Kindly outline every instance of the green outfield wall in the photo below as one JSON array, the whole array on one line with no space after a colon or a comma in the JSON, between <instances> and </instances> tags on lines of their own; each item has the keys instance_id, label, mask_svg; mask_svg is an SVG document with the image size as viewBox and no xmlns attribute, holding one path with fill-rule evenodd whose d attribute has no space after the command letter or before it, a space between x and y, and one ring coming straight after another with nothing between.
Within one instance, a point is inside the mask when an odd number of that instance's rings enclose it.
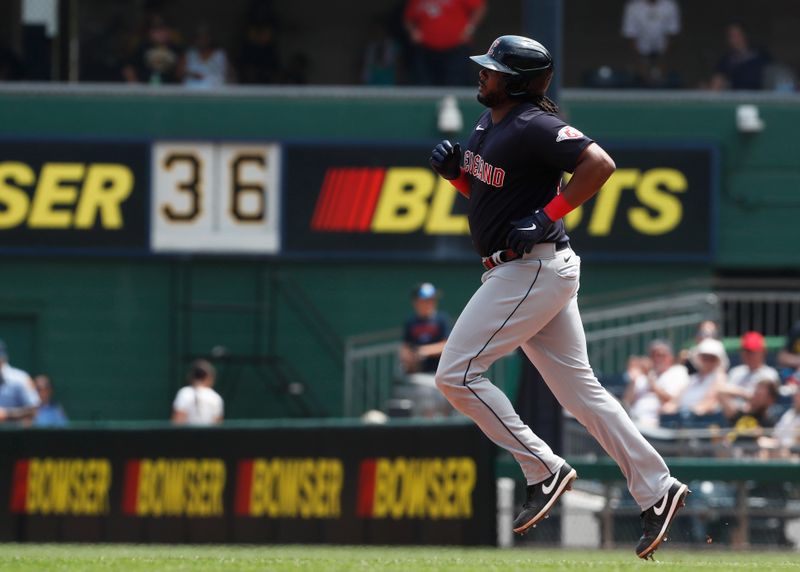
<instances>
[{"instance_id":1,"label":"green outfield wall","mask_svg":"<svg viewBox=\"0 0 800 572\"><path fill-rule=\"evenodd\" d=\"M220 372L219 386L231 418L325 416L340 414L342 393L342 340L349 335L399 326L409 310L408 293L414 283L430 279L443 289L442 308L455 317L480 281L479 261L380 257L257 255L64 253L16 248L4 252L0 297L0 334L8 343L13 364L52 375L58 396L74 420L165 419L188 359L212 354ZM715 211L709 221L715 246L711 260L634 261L586 258L581 291L588 304L600 295L638 288L677 288L682 281L708 279L721 270L758 274L796 271L800 265L796 245L800 174L793 143L800 102L768 98L757 101L766 128L760 133L744 135L736 131L735 111L742 99L613 98L572 92L563 97L569 120L603 144L646 145L705 145L715 149L719 167L714 189ZM435 143L440 137L436 127L438 93L413 91L399 95L376 91L354 94L332 88L321 92L246 91L230 96L83 88L75 94L34 89L0 90L0 136L5 141L168 141L175 140L345 143L352 142ZM464 141L480 108L469 92L458 93L466 127L455 138Z\"/></svg>"}]
</instances>

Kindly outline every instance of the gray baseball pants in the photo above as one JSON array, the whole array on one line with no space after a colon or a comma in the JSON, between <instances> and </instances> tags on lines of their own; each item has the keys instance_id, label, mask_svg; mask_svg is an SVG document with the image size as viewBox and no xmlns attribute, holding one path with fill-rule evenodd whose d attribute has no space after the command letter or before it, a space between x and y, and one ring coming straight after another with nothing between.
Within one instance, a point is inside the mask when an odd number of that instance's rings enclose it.
<instances>
[{"instance_id":1,"label":"gray baseball pants","mask_svg":"<svg viewBox=\"0 0 800 572\"><path fill-rule=\"evenodd\" d=\"M557 252L554 243L537 244L523 259L502 264L484 273L481 284L460 315L446 343L436 375L436 385L455 408L472 419L491 440L511 453L520 465L528 484L540 483L556 472L564 461L521 420L507 396L483 375L493 362L520 347L539 371L555 397L593 436L621 468L633 497L643 510L649 509L666 494L673 481L664 460L643 437L620 404L600 385L589 364L585 336L577 304L581 259L569 248Z\"/></svg>"}]
</instances>

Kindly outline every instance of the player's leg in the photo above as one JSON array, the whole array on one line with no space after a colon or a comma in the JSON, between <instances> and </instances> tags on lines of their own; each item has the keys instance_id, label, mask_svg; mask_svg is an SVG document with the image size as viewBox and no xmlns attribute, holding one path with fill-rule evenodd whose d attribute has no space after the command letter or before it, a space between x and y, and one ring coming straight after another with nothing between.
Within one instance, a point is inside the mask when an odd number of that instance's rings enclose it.
<instances>
[{"instance_id":1,"label":"player's leg","mask_svg":"<svg viewBox=\"0 0 800 572\"><path fill-rule=\"evenodd\" d=\"M649 558L667 536L670 526L679 508L684 506L689 487L671 477L668 469L662 458L644 438L620 404L599 384L589 364L584 333L575 296L557 316L522 347L558 400L599 442L620 467L627 480L629 490L643 511L641 516L643 532L636 549L639 558Z\"/></svg>"},{"instance_id":2,"label":"player's leg","mask_svg":"<svg viewBox=\"0 0 800 572\"><path fill-rule=\"evenodd\" d=\"M649 508L662 497L673 483L667 467L662 458L641 434L620 403L604 389L595 376L589 363L584 332L575 296L558 314L531 339L522 345L522 349L534 364L557 399L593 436L619 465L627 481L632 496L643 509Z\"/></svg>"},{"instance_id":3,"label":"player's leg","mask_svg":"<svg viewBox=\"0 0 800 572\"><path fill-rule=\"evenodd\" d=\"M550 447L532 432L521 420L506 395L483 375L496 360L511 352L549 321L571 295L571 291L547 276L540 261L533 259L502 265L484 274L483 283L461 313L449 337L442 355L436 377L437 386L455 408L471 418L492 441L509 451L519 463L529 484L538 483L555 475L564 461L553 453Z\"/></svg>"}]
</instances>

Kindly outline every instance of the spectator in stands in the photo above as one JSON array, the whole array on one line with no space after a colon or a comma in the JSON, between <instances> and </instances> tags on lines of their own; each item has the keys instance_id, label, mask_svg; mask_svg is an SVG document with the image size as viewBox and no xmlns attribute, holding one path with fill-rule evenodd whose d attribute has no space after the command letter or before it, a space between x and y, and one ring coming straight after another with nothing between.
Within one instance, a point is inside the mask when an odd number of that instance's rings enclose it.
<instances>
[{"instance_id":1,"label":"spectator in stands","mask_svg":"<svg viewBox=\"0 0 800 572\"><path fill-rule=\"evenodd\" d=\"M68 423L68 418L62 406L52 400L53 390L51 381L49 377L45 375L37 375L34 379L34 383L40 399L40 404L33 422L34 426L49 427L65 427Z\"/></svg>"},{"instance_id":2,"label":"spectator in stands","mask_svg":"<svg viewBox=\"0 0 800 572\"><path fill-rule=\"evenodd\" d=\"M720 401L722 405L724 414L733 427L728 437L731 442L743 437L751 439L760 436L760 428L772 428L775 423L770 410L777 400L779 395L778 384L771 378L762 378L757 381L752 395L742 407L733 399L720 395Z\"/></svg>"},{"instance_id":3,"label":"spectator in stands","mask_svg":"<svg viewBox=\"0 0 800 572\"><path fill-rule=\"evenodd\" d=\"M478 25L482 22L486 11L485 0L407 0L404 13L404 22L413 50L413 80L416 85L443 85L447 86L464 85L471 81L468 76L468 46Z\"/></svg>"},{"instance_id":4,"label":"spectator in stands","mask_svg":"<svg viewBox=\"0 0 800 572\"><path fill-rule=\"evenodd\" d=\"M395 85L397 81L397 76L400 53L400 48L397 41L390 35L385 23L381 21L376 21L373 26L370 39L365 47L362 74L362 83L369 85Z\"/></svg>"},{"instance_id":5,"label":"spectator in stands","mask_svg":"<svg viewBox=\"0 0 800 572\"><path fill-rule=\"evenodd\" d=\"M174 31L161 16L156 14L152 17L147 34L147 38L124 67L122 71L125 81L129 83L144 83L154 85L175 83L179 81L178 71L181 51L176 41L176 35Z\"/></svg>"},{"instance_id":6,"label":"spectator in stands","mask_svg":"<svg viewBox=\"0 0 800 572\"><path fill-rule=\"evenodd\" d=\"M644 376L653 369L653 365L652 360L647 356L632 355L628 359L626 367L626 371L623 377L626 382L629 383L633 380L637 379L641 376Z\"/></svg>"},{"instance_id":7,"label":"spectator in stands","mask_svg":"<svg viewBox=\"0 0 800 572\"><path fill-rule=\"evenodd\" d=\"M704 340L710 338L718 340L720 337L718 325L712 320L703 320L697 327L694 338L694 345L679 352L678 362L686 367L689 374L695 373L696 369L692 357L696 354L697 346Z\"/></svg>"},{"instance_id":8,"label":"spectator in stands","mask_svg":"<svg viewBox=\"0 0 800 572\"><path fill-rule=\"evenodd\" d=\"M711 81L711 89L716 90L759 90L764 88L764 73L772 58L765 50L752 47L743 26L738 23L732 23L727 26L726 30L728 49L719 62Z\"/></svg>"},{"instance_id":9,"label":"spectator in stands","mask_svg":"<svg viewBox=\"0 0 800 572\"><path fill-rule=\"evenodd\" d=\"M179 425L212 425L221 423L223 419L224 409L223 399L213 388L216 376L216 370L210 362L200 359L192 363L187 374L187 385L179 390L173 403L172 423Z\"/></svg>"},{"instance_id":10,"label":"spectator in stands","mask_svg":"<svg viewBox=\"0 0 800 572\"><path fill-rule=\"evenodd\" d=\"M775 426L773 437L777 440L782 449L787 450L800 447L800 388L796 388L793 397L793 402L792 407L783 414Z\"/></svg>"},{"instance_id":11,"label":"spectator in stands","mask_svg":"<svg viewBox=\"0 0 800 572\"><path fill-rule=\"evenodd\" d=\"M664 57L668 50L671 37L680 33L680 8L675 0L628 0L624 10L622 24L622 35L630 40L638 58L638 69L641 83L646 86L661 88L665 83Z\"/></svg>"},{"instance_id":12,"label":"spectator in stands","mask_svg":"<svg viewBox=\"0 0 800 572\"><path fill-rule=\"evenodd\" d=\"M662 409L662 413L678 413L684 416L690 415L699 417L711 415L721 410L717 392L720 386L725 385L727 378L726 372L729 364L728 356L721 341L709 337L701 341L696 347L692 360L695 364L696 372L690 375L689 382L683 391L672 402L666 403Z\"/></svg>"},{"instance_id":13,"label":"spectator in stands","mask_svg":"<svg viewBox=\"0 0 800 572\"><path fill-rule=\"evenodd\" d=\"M450 331L450 322L448 316L438 310L439 290L428 281L414 287L411 294L413 311L413 315L406 320L403 330L403 340L400 350L400 359L408 386L406 393L413 399L419 401L417 408L422 415L429 416L452 411L452 408L436 387L434 376L446 341Z\"/></svg>"},{"instance_id":14,"label":"spectator in stands","mask_svg":"<svg viewBox=\"0 0 800 572\"><path fill-rule=\"evenodd\" d=\"M33 385L33 381L28 373L10 365L8 352L5 343L0 339L0 422L12 422L24 424L29 424L35 415L40 401Z\"/></svg>"},{"instance_id":15,"label":"spectator in stands","mask_svg":"<svg viewBox=\"0 0 800 572\"><path fill-rule=\"evenodd\" d=\"M623 402L629 409L630 416L638 426L651 428L659 426L659 418L663 405L675 400L687 386L689 382L688 373L684 366L676 363L673 349L671 343L665 340L654 340L649 347L649 357L652 361L653 367L649 372L639 374L633 372L623 398Z\"/></svg>"},{"instance_id":16,"label":"spectator in stands","mask_svg":"<svg viewBox=\"0 0 800 572\"><path fill-rule=\"evenodd\" d=\"M433 284L426 282L415 287L412 291L412 303L414 314L406 320L404 327L403 342L401 349L401 361L406 373L435 373L449 332L449 321L445 314L438 311L438 301L440 293Z\"/></svg>"},{"instance_id":17,"label":"spectator in stands","mask_svg":"<svg viewBox=\"0 0 800 572\"><path fill-rule=\"evenodd\" d=\"M183 78L183 82L187 87L203 89L220 87L231 81L233 77L232 69L229 64L226 52L213 43L209 29L207 25L200 25L196 31L193 45L189 48L181 59L179 75Z\"/></svg>"},{"instance_id":18,"label":"spectator in stands","mask_svg":"<svg viewBox=\"0 0 800 572\"><path fill-rule=\"evenodd\" d=\"M779 351L777 358L778 364L782 367L794 370L800 369L800 320L797 320L792 326L787 335L786 344L784 348Z\"/></svg>"},{"instance_id":19,"label":"spectator in stands","mask_svg":"<svg viewBox=\"0 0 800 572\"><path fill-rule=\"evenodd\" d=\"M244 84L270 84L283 82L283 73L276 38L277 21L271 10L256 7L249 17L239 52L238 67L239 81Z\"/></svg>"},{"instance_id":20,"label":"spectator in stands","mask_svg":"<svg viewBox=\"0 0 800 572\"><path fill-rule=\"evenodd\" d=\"M753 331L748 331L740 338L740 356L742 363L731 369L728 375L728 382L719 388L719 393L740 399L739 405L743 405L746 400L750 398L759 379L771 379L779 384L780 379L778 373L775 369L766 364L766 349L764 337L760 333Z\"/></svg>"}]
</instances>

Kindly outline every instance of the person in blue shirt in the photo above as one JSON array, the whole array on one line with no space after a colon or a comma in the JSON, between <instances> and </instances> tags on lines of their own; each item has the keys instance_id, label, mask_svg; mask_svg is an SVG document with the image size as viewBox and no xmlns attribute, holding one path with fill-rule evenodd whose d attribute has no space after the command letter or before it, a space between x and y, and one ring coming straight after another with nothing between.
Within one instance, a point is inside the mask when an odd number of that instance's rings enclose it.
<instances>
[{"instance_id":1,"label":"person in blue shirt","mask_svg":"<svg viewBox=\"0 0 800 572\"><path fill-rule=\"evenodd\" d=\"M42 427L62 427L68 425L68 419L62 406L52 400L53 389L51 381L47 375L37 375L34 380L34 384L39 395L41 403L34 419L34 425Z\"/></svg>"},{"instance_id":2,"label":"person in blue shirt","mask_svg":"<svg viewBox=\"0 0 800 572\"><path fill-rule=\"evenodd\" d=\"M395 389L396 396L403 396L411 400L414 404L413 414L425 417L438 417L451 415L454 410L435 387L435 374L441 354L450 331L450 321L448 316L438 310L440 292L430 281L415 285L411 293L411 301L414 312L404 323L403 332L403 342L400 349L400 360L404 375L404 385Z\"/></svg>"},{"instance_id":3,"label":"person in blue shirt","mask_svg":"<svg viewBox=\"0 0 800 572\"><path fill-rule=\"evenodd\" d=\"M403 344L401 350L401 360L407 373L435 373L446 340L449 333L449 320L444 314L438 311L438 304L439 292L433 284L426 282L415 287L412 291L412 305L415 313L405 321L403 335Z\"/></svg>"}]
</instances>

